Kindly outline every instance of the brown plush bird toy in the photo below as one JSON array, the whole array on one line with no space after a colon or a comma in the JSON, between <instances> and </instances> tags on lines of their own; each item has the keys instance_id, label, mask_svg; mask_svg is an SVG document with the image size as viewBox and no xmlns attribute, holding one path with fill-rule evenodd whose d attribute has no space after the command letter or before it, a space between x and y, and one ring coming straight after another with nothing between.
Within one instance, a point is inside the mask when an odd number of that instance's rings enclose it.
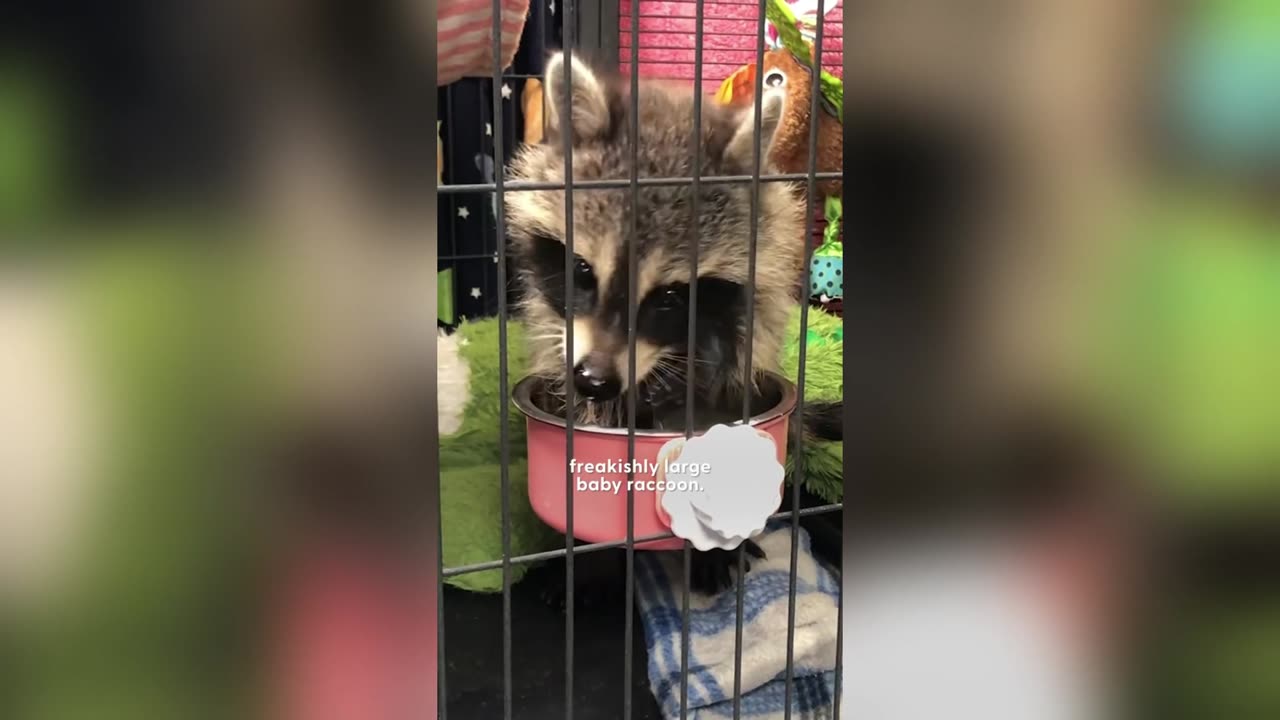
<instances>
[{"instance_id":1,"label":"brown plush bird toy","mask_svg":"<svg viewBox=\"0 0 1280 720\"><path fill-rule=\"evenodd\" d=\"M754 63L741 68L725 79L714 98L722 104L747 106L754 103L756 82L764 88L784 90L786 101L770 151L769 161L776 171L789 174L807 174L809 170L809 142L812 121L817 123L815 171L839 173L842 169L843 141L843 82L823 69L815 51L816 29L826 19L820 18L816 4L803 0L772 0L765 6L772 49L761 57L760 77ZM838 179L818 182L818 197L807 199L810 210L819 205L823 206L825 221L822 244L813 249L809 275L810 280L809 295L825 305L843 297L842 182ZM811 118L815 71L818 75L817 118Z\"/></svg>"},{"instance_id":2,"label":"brown plush bird toy","mask_svg":"<svg viewBox=\"0 0 1280 720\"><path fill-rule=\"evenodd\" d=\"M808 158L812 81L811 70L798 62L792 52L783 47L765 53L763 65L763 87L782 88L786 94L783 114L775 134L769 159L779 173L808 173ZM820 97L818 108L817 172L839 172L842 167L843 139L842 126L838 118L825 110ZM717 100L725 104L747 106L753 103L756 78L754 64L738 70L726 80L716 95ZM819 198L840 196L842 192L841 180L819 181L818 188Z\"/></svg>"}]
</instances>

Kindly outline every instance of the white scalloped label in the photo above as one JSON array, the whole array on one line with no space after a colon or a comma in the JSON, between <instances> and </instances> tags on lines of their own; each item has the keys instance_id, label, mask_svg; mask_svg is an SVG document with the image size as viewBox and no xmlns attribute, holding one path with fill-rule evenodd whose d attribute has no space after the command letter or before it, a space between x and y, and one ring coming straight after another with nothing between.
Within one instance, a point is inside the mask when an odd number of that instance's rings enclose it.
<instances>
[{"instance_id":1,"label":"white scalloped label","mask_svg":"<svg viewBox=\"0 0 1280 720\"><path fill-rule=\"evenodd\" d=\"M689 439L678 438L666 444L659 453L656 477L658 481L657 506L658 514L676 536L687 540L701 552L716 548L730 550L762 532L768 519L781 505L784 469L777 459L777 446L772 436L754 427L743 425L716 425L700 436Z\"/></svg>"}]
</instances>

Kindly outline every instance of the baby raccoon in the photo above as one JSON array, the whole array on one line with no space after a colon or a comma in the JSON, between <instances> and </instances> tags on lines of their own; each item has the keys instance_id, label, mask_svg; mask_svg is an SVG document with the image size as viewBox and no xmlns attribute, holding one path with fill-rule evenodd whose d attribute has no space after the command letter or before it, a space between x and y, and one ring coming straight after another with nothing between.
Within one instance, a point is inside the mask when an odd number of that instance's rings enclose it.
<instances>
[{"instance_id":1,"label":"baby raccoon","mask_svg":"<svg viewBox=\"0 0 1280 720\"><path fill-rule=\"evenodd\" d=\"M750 184L700 184L696 234L693 227L691 185L640 185L635 208L629 188L575 188L573 196L573 257L567 258L564 190L519 191L506 194L512 252L524 296L521 310L528 334L530 371L542 378L555 406L546 409L564 413L567 385L572 382L576 423L625 428L629 369L628 327L630 302L637 302L635 376L637 428L683 427L691 349L696 362L693 378L698 425L723 415L726 422L741 417L742 400L763 371L778 371L790 311L798 303L805 250L804 200L794 185L767 181L759 186L754 297L748 293L752 207ZM570 132L574 181L629 179L631 166L630 83L602 76L571 56ZM687 178L693 176L694 89L644 81L638 87L638 177ZM755 150L755 108L735 111L708 100L702 104L701 176L751 175ZM564 183L563 113L565 99L564 54L552 55L546 69L547 142L523 147L513 160L511 180ZM737 553L694 553L693 588L710 594L728 585ZM772 91L762 98L760 154L767 159L785 97ZM565 265L573 271L572 347L568 344ZM689 348L689 295L696 282L696 347ZM635 214L636 298L630 295L631 222ZM697 241L698 277L690 278L692 244ZM753 304L749 369L747 338L748 302ZM759 548L748 542L747 552L762 558ZM819 412L819 423L829 422L830 410Z\"/></svg>"},{"instance_id":2,"label":"baby raccoon","mask_svg":"<svg viewBox=\"0 0 1280 720\"><path fill-rule=\"evenodd\" d=\"M508 193L509 229L518 275L524 286L523 318L529 331L531 370L562 398L565 383L573 382L575 419L584 424L626 426L625 397L628 387L629 266L632 212L629 188L584 188L573 191L573 348L567 347L565 282L566 256L565 196L562 190ZM748 184L702 184L699 192L695 391L700 409L736 408L758 372L777 369L788 316L796 301L805 247L803 204L793 186L761 182L754 300L748 297L751 190ZM664 421L664 409L684 406L688 344L692 190L686 185L641 186L636 210L637 298L636 355L637 425L650 428ZM630 178L629 82L612 82L574 59L572 65L572 152L574 181ZM645 82L639 87L638 177L688 177L693 176L693 96L690 88ZM754 113L727 109L709 101L702 105L702 176L749 175L753 170ZM563 55L557 53L547 65L548 143L524 147L513 161L512 180L563 183L565 162L560 117L564 92ZM781 114L783 95L771 93L763 99L761 151L765 157ZM747 302L755 302L750 371L746 368ZM572 377L566 377L567 356L572 358Z\"/></svg>"}]
</instances>

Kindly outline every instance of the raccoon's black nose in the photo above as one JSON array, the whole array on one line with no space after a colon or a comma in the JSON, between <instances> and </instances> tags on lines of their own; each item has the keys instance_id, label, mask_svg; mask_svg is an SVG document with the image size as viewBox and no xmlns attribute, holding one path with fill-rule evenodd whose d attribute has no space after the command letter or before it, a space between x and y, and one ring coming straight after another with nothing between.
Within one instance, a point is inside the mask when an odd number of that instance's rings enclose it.
<instances>
[{"instance_id":1,"label":"raccoon's black nose","mask_svg":"<svg viewBox=\"0 0 1280 720\"><path fill-rule=\"evenodd\" d=\"M621 391L621 381L617 374L610 369L606 363L598 361L589 356L574 368L574 378L575 390L581 395L591 400L600 401L610 400L618 396Z\"/></svg>"}]
</instances>

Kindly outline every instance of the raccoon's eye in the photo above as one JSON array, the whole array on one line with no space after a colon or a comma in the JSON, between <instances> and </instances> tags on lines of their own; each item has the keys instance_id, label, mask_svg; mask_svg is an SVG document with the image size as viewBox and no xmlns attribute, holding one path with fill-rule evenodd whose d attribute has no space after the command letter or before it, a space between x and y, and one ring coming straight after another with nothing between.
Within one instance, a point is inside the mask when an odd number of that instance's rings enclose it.
<instances>
[{"instance_id":1,"label":"raccoon's eye","mask_svg":"<svg viewBox=\"0 0 1280 720\"><path fill-rule=\"evenodd\" d=\"M575 257L575 274L574 281L576 287L585 287L589 284L594 282L594 277L592 269L589 263L584 259L580 257Z\"/></svg>"},{"instance_id":2,"label":"raccoon's eye","mask_svg":"<svg viewBox=\"0 0 1280 720\"><path fill-rule=\"evenodd\" d=\"M679 287L669 287L658 291L655 295L653 301L655 309L666 312L685 309L685 296Z\"/></svg>"}]
</instances>

